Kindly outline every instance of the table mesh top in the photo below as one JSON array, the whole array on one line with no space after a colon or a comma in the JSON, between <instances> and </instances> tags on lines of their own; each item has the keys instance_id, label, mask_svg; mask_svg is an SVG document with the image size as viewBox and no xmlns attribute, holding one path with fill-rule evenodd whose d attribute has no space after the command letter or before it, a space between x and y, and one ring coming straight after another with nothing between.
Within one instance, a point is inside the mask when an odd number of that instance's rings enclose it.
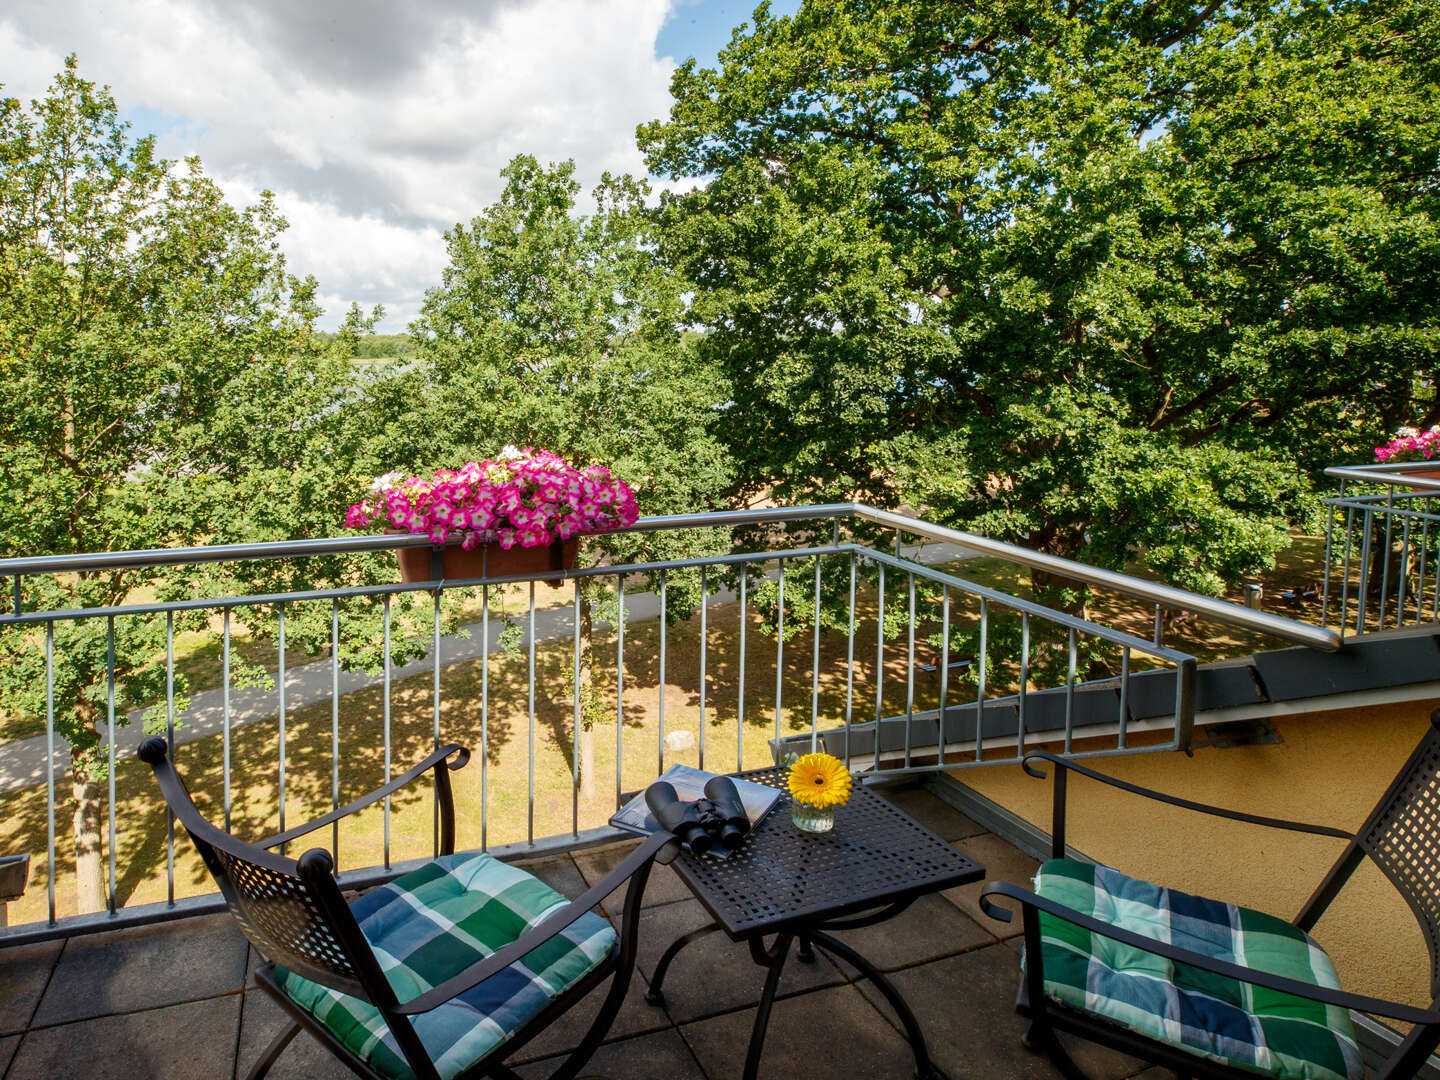
<instances>
[{"instance_id":1,"label":"table mesh top","mask_svg":"<svg viewBox=\"0 0 1440 1080\"><path fill-rule=\"evenodd\" d=\"M789 923L813 923L981 879L985 870L896 807L857 782L847 804L837 809L833 832L805 833L792 824L785 769L778 767L739 774L750 781L782 789L780 800L737 852L724 859L682 853L673 866L728 934L735 938L770 931Z\"/></svg>"}]
</instances>

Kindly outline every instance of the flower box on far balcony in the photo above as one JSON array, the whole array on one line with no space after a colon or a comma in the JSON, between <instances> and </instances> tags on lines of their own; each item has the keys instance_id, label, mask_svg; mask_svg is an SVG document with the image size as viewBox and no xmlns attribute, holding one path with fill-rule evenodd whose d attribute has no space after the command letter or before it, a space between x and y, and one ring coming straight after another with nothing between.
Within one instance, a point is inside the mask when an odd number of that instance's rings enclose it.
<instances>
[{"instance_id":1,"label":"flower box on far balcony","mask_svg":"<svg viewBox=\"0 0 1440 1080\"><path fill-rule=\"evenodd\" d=\"M468 550L455 543L446 544L441 552L441 576L449 581L489 577L536 575L573 569L578 557L578 539L573 538L543 546L502 548L499 544L484 544ZM433 548L404 548L396 551L400 566L402 581L408 583L436 580L433 571Z\"/></svg>"}]
</instances>

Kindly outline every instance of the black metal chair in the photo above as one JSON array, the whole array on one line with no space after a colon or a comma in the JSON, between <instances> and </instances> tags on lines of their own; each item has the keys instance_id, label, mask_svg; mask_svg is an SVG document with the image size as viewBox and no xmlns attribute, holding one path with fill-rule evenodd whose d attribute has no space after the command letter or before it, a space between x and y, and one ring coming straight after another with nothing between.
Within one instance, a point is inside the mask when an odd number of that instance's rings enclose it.
<instances>
[{"instance_id":1,"label":"black metal chair","mask_svg":"<svg viewBox=\"0 0 1440 1080\"><path fill-rule=\"evenodd\" d=\"M1048 1052L1067 1079L1085 1080L1085 1075L1064 1050L1055 1033L1067 1032L1175 1070L1183 1077L1253 1079L1264 1070L1224 1062L1190 1046L1171 1028L1164 1039L1153 1037L1145 1022L1121 1022L1101 1012L1106 995L1088 984L1083 1003L1067 991L1065 946L1086 940L1114 955L1128 946L1152 970L1170 970L1168 986L1160 979L1161 996L1178 1001L1182 978L1189 987L1245 984L1252 999L1286 1002L1282 995L1335 1010L1349 1026L1349 1009L1414 1025L1375 1074L1376 1080L1411 1078L1440 1043L1440 713L1437 709L1423 738L1357 833L1242 813L1177 798L1124 782L1042 751L1025 755L1024 768L1032 777L1046 776L1032 761L1049 761L1054 767L1052 859L1040 867L1036 892L998 881L985 886L980 903L990 916L1008 923L1013 913L991 901L1002 896L1018 902L1024 920L1025 963L1016 1009L1031 1022L1026 1043ZM1054 899L1069 883L1046 887L1064 875L1106 877L1152 890L1156 886L1065 858L1066 777L1069 771L1174 806L1247 823L1344 839L1346 848L1290 924L1244 909L1228 908L1256 925L1264 919L1288 932L1309 932L1365 857L1372 859L1410 906L1418 921L1429 952L1431 1006L1423 1009L1346 992L1259 966L1248 966L1225 959L1223 948L1202 953L1120 925L1122 905L1097 904L1089 914ZM1185 916L1215 902L1166 890L1166 903ZM1086 979L1108 980L1114 972L1086 966ZM1351 1075L1358 1075L1358 1049L1347 1064ZM1201 938L1188 932L1175 934L1190 943Z\"/></svg>"},{"instance_id":2,"label":"black metal chair","mask_svg":"<svg viewBox=\"0 0 1440 1080\"><path fill-rule=\"evenodd\" d=\"M239 841L202 818L172 763L165 740L154 736L140 745L139 758L151 765L171 811L189 833L248 940L265 961L255 980L294 1021L264 1052L248 1076L259 1080L303 1026L359 1075L374 1080L465 1080L485 1076L517 1080L503 1060L610 976L613 981L585 1037L553 1074L559 1080L573 1078L599 1045L623 1002L634 969L637 925L645 882L657 854L673 857L674 840L667 832L651 835L608 875L568 904L525 872L482 855L454 855L454 812L449 773L466 765L470 751L457 745L446 746L391 782L348 805L253 845ZM440 814L440 858L347 904L327 850L315 847L293 860L270 851L391 795L433 769ZM443 905L421 918L421 931L447 921L460 904L474 916L463 925L465 942L484 936L483 947L469 952L447 935L425 943L426 962L448 967L439 981L401 977L411 970L397 962L397 945L416 940L403 921L420 898L442 896ZM620 938L591 908L628 881ZM465 889L497 874L507 888L500 903L490 898L482 915ZM369 1026L366 1057L340 1037L353 1022ZM374 930L355 911L396 900L389 908L379 908ZM526 924L520 902L534 898L543 910ZM380 922L391 936L378 946L366 935L380 933Z\"/></svg>"}]
</instances>

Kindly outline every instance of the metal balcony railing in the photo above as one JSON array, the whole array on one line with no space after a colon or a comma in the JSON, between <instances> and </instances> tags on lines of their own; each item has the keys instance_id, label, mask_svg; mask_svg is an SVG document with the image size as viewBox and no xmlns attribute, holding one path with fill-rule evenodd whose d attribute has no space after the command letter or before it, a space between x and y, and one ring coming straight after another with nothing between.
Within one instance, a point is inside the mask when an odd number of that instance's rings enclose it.
<instances>
[{"instance_id":1,"label":"metal balcony railing","mask_svg":"<svg viewBox=\"0 0 1440 1080\"><path fill-rule=\"evenodd\" d=\"M1337 466L1326 469L1326 475L1340 482L1337 496L1323 500L1328 508L1321 624L1355 635L1440 622L1440 492L1440 478L1415 474L1429 472L1440 476L1440 464L1409 462L1356 466Z\"/></svg>"},{"instance_id":2,"label":"metal balcony railing","mask_svg":"<svg viewBox=\"0 0 1440 1080\"><path fill-rule=\"evenodd\" d=\"M246 595L199 595L88 608L45 609L36 579L315 556L360 556L429 544L423 537L379 536L0 560L0 576L13 579L11 611L0 616L0 634L19 634L43 654L46 688L42 735L0 743L0 814L12 822L5 843L29 851L46 900L24 909L0 942L173 917L221 905L188 855L160 801L130 760L139 735L117 702L117 624L148 619L164 637L164 697L155 701L178 757L219 765L185 770L213 818L231 828L258 814L279 820L337 807L366 754L377 756L378 779L390 780L401 743L470 742L481 765L458 778L462 834L503 855L611 838L604 821L623 796L678 759L720 772L759 767L790 739L812 747L824 729L854 730L884 723L904 733L903 746L850 761L859 772L945 770L1016 760L1039 742L1078 756L1189 748L1194 720L1195 657L1163 644L1163 609L1179 610L1316 649L1336 649L1338 633L855 503L644 518L632 531L732 529L731 550L703 557L591 566L529 578L370 584ZM102 828L106 911L73 914L56 881L73 873L56 790L69 762L56 722L57 671L65 664L63 627L103 634L108 667L99 688L106 793ZM1156 608L1151 640L981 584L904 550L918 541L953 545L959 552L1035 569ZM439 843L433 813L386 800L378 834L343 846L338 828L329 841L344 881L358 885L392 876ZM186 721L176 702L176 620L198 613L219 648L216 719ZM232 681L233 629L241 617L274 643L273 691L245 691L253 707L241 718ZM379 672L371 683L343 668L342 614L359 608L379 619ZM425 658L402 668L392 661L392 621L397 609L426 611L431 627ZM1136 678L1164 681L1174 709L1137 741L1128 706ZM329 617L328 659L287 665L286 627ZM495 598L518 589L524 598L519 656L503 659L495 650ZM442 635L442 605L478 602L472 659L457 660L455 641ZM1100 684L1119 693L1113 716L1081 721L1078 704ZM350 704L357 694L380 692L378 730L367 733ZM234 760L236 743L258 731L274 765ZM671 591L682 579L697 602L687 621L674 619ZM598 603L591 656L582 656L582 605ZM986 719L997 702L1014 711L1014 730L990 731ZM694 749L667 749L667 724L694 732ZM594 751L581 778L583 731L614 742ZM582 699L582 666L594 665L598 695ZM469 664L463 690L446 689L446 671ZM954 667L952 641L970 641L963 672ZM603 794L581 795L603 769ZM1042 698L1053 723L1036 720ZM948 721L973 715L969 731Z\"/></svg>"}]
</instances>

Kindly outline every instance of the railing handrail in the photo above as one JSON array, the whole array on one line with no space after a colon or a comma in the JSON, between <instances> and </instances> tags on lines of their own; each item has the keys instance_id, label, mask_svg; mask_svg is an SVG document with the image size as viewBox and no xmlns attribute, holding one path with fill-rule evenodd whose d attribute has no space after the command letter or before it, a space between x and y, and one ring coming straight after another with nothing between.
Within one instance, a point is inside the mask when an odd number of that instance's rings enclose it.
<instances>
[{"instance_id":1,"label":"railing handrail","mask_svg":"<svg viewBox=\"0 0 1440 1080\"><path fill-rule=\"evenodd\" d=\"M935 525L912 517L855 503L855 515L873 523L1002 558L1006 560L1175 609L1192 611L1197 615L1328 652L1339 650L1344 642L1338 632L1161 584L1155 583L952 528Z\"/></svg>"},{"instance_id":2,"label":"railing handrail","mask_svg":"<svg viewBox=\"0 0 1440 1080\"><path fill-rule=\"evenodd\" d=\"M0 559L0 576L46 574L211 562L374 552L433 546L427 536L416 534L379 534L312 539L57 555L29 556ZM622 531L658 531L668 529L742 525L851 516L853 504L829 504L812 506L767 508L644 517Z\"/></svg>"},{"instance_id":3,"label":"railing handrail","mask_svg":"<svg viewBox=\"0 0 1440 1080\"><path fill-rule=\"evenodd\" d=\"M726 527L822 519L856 518L933 541L951 544L1166 607L1193 612L1200 616L1323 651L1338 651L1343 639L1338 632L1183 590L1096 567L856 502L724 511L645 517L624 531L657 531L680 528ZM318 539L12 558L0 560L0 577L210 562L372 552L431 546L427 537L407 533Z\"/></svg>"},{"instance_id":4,"label":"railing handrail","mask_svg":"<svg viewBox=\"0 0 1440 1080\"><path fill-rule=\"evenodd\" d=\"M1412 487L1440 492L1440 479L1405 475L1422 470L1440 470L1440 460L1434 461L1379 463L1361 466L1329 466L1324 471L1325 476L1345 481L1393 485L1401 482Z\"/></svg>"}]
</instances>

